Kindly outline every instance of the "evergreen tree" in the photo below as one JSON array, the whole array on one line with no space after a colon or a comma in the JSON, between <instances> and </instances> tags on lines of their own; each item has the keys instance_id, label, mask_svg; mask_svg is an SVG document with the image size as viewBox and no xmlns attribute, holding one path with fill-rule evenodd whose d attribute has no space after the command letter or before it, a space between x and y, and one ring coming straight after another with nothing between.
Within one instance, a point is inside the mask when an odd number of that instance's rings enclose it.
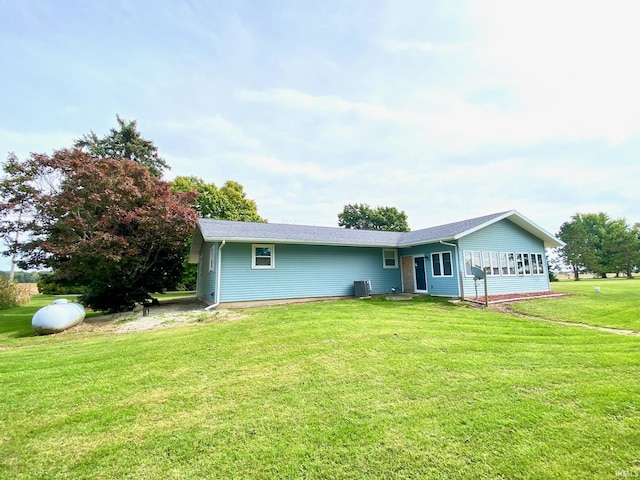
<instances>
[{"instance_id":1,"label":"evergreen tree","mask_svg":"<svg viewBox=\"0 0 640 480\"><path fill-rule=\"evenodd\" d=\"M134 161L148 168L153 176L160 178L165 169L169 169L168 164L158 154L158 150L152 141L144 139L138 130L136 121L124 121L118 114L116 117L119 128L112 128L106 136L100 138L94 131L75 141L74 146L81 149L92 157L102 159L108 158L117 159L126 159Z\"/></svg>"}]
</instances>

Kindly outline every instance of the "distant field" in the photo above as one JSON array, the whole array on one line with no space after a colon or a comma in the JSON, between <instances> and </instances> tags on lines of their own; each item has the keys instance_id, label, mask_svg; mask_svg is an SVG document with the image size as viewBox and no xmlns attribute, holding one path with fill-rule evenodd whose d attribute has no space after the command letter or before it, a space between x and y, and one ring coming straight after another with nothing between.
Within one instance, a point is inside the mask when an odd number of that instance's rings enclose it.
<instances>
[{"instance_id":1,"label":"distant field","mask_svg":"<svg viewBox=\"0 0 640 480\"><path fill-rule=\"evenodd\" d=\"M28 336L30 314L50 299L38 296L33 305L0 315L0 478L93 479L127 478L368 479L592 479L640 477L640 338L551 323L429 298L394 303L383 299L351 300L249 309L228 321L214 313L197 325L130 334ZM594 283L565 284L575 294L568 299L530 301L527 306L546 305L541 311L561 317L554 309L563 308L576 319L615 319L615 305L637 306L636 281L600 283L602 294L594 296ZM633 324L631 315L620 324Z\"/></svg>"},{"instance_id":2,"label":"distant field","mask_svg":"<svg viewBox=\"0 0 640 480\"><path fill-rule=\"evenodd\" d=\"M573 273L561 273L557 274L557 278L561 281L574 281ZM597 279L594 274L588 273L581 273L580 278L581 280L585 279L588 280ZM608 274L608 278L603 280L616 279L626 279L626 277L615 277L615 274ZM640 276L636 273L632 273L632 278L636 279Z\"/></svg>"}]
</instances>

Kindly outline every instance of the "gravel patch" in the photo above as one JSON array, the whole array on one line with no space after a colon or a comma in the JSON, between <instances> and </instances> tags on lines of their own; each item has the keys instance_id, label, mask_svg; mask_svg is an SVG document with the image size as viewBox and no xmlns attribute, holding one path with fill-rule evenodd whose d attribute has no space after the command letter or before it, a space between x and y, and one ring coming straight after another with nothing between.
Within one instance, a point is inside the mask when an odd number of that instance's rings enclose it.
<instances>
[{"instance_id":1,"label":"gravel patch","mask_svg":"<svg viewBox=\"0 0 640 480\"><path fill-rule=\"evenodd\" d=\"M150 308L148 315L144 315L141 308L133 311L99 316L86 319L81 323L61 333L94 333L127 334L181 326L199 325L217 322L235 320L246 316L236 311L220 309L205 310L205 305L194 297L188 297L164 301Z\"/></svg>"}]
</instances>

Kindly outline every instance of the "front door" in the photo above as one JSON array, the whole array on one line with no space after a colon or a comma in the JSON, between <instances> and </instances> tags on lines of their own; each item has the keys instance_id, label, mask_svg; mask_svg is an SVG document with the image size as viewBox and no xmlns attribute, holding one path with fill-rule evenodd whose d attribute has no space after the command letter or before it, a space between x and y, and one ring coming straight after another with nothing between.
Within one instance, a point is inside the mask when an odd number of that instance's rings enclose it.
<instances>
[{"instance_id":1,"label":"front door","mask_svg":"<svg viewBox=\"0 0 640 480\"><path fill-rule=\"evenodd\" d=\"M412 256L401 256L402 282L403 292L408 293L415 293L414 268L414 260Z\"/></svg>"},{"instance_id":2,"label":"front door","mask_svg":"<svg viewBox=\"0 0 640 480\"><path fill-rule=\"evenodd\" d=\"M426 275L425 262L425 256L418 256L414 257L415 279L416 291L427 291Z\"/></svg>"}]
</instances>

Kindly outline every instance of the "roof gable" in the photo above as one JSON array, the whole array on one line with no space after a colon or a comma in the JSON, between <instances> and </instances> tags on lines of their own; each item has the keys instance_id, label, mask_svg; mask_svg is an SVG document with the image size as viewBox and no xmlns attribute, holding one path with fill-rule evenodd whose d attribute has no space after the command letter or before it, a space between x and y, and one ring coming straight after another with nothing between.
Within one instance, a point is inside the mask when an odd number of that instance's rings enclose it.
<instances>
[{"instance_id":1,"label":"roof gable","mask_svg":"<svg viewBox=\"0 0 640 480\"><path fill-rule=\"evenodd\" d=\"M418 245L426 243L433 243L446 240L455 240L489 224L493 223L498 218L504 216L505 212L501 212L493 214L460 221L447 224L404 233L401 242L401 246L405 247Z\"/></svg>"}]
</instances>

